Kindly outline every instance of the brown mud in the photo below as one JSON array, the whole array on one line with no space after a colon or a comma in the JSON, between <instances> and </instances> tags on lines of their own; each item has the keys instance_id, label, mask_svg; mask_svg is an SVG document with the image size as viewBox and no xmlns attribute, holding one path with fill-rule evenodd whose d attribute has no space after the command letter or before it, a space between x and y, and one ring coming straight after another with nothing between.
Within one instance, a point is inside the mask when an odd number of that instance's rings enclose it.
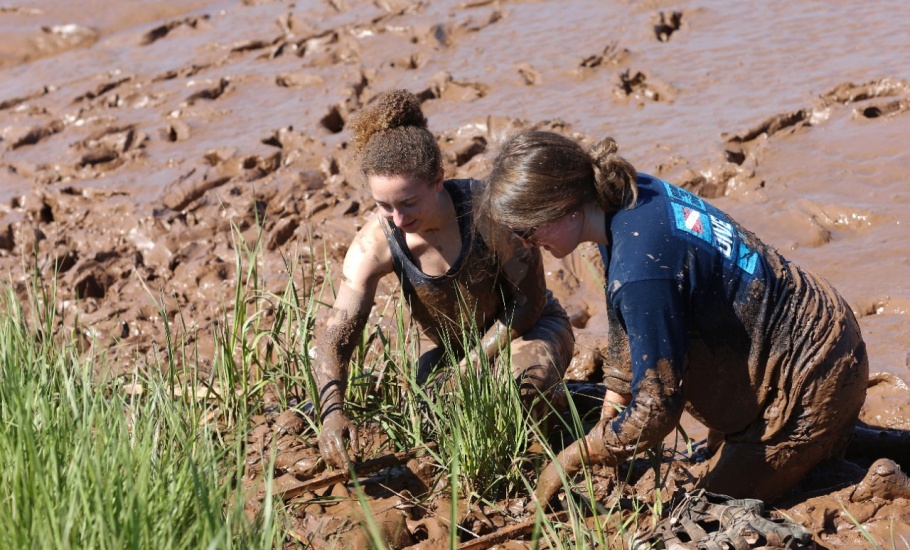
<instances>
[{"instance_id":1,"label":"brown mud","mask_svg":"<svg viewBox=\"0 0 910 550\"><path fill-rule=\"evenodd\" d=\"M448 177L484 177L490 151L507 132L529 123L591 140L612 134L635 166L705 195L789 259L825 277L843 294L859 318L874 372L885 373L871 389L861 416L868 425L910 430L910 408L905 380L910 380L910 260L908 254L910 78L903 2L891 0L869 4L789 2L759 10L748 2L627 0L621 2L340 0L215 0L119 2L44 0L0 6L0 72L0 270L23 293L35 262L46 277L58 272L63 319L129 371L138 355L152 356L166 340L161 314L175 322L181 313L204 361L212 357L213 322L223 318L237 284L235 230L248 242L265 239L259 267L266 289L279 292L286 282L285 258L302 258L318 280L338 271L351 236L375 210L369 196L357 185L346 149L345 119L379 91L405 86L419 95L442 148ZM850 487L795 498L778 511L804 524L826 548L866 545L850 516L881 542L910 537L910 513L905 499L874 496L853 501ZM559 261L546 257L547 281L568 312L577 331L576 357L568 372L572 380L598 379L607 324L593 249ZM447 544L447 502L416 506L413 501L435 484L433 469L417 459L396 470L393 484L366 483L378 522L396 546ZM296 496L294 536L341 532L346 545L362 540L348 486L337 484L319 493ZM262 452L279 448L279 470L289 483L319 472L315 451L279 419L265 419L253 436ZM459 512L465 530L488 534L524 516L526 501ZM692 484L685 463L676 462L670 482ZM633 489L646 496L654 486L646 471ZM613 488L607 475L597 489L605 498ZM379 290L382 304L394 290L391 281ZM704 434L688 419L686 429L699 440Z\"/></svg>"}]
</instances>

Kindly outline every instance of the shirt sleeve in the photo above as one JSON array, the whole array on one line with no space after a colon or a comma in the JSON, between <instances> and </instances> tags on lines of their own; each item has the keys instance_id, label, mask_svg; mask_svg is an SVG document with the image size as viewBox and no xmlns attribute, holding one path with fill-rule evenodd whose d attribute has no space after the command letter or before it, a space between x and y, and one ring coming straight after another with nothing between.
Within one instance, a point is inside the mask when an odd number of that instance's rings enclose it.
<instances>
[{"instance_id":1,"label":"shirt sleeve","mask_svg":"<svg viewBox=\"0 0 910 550\"><path fill-rule=\"evenodd\" d=\"M673 280L658 279L638 281L626 284L613 294L612 303L618 320L627 334L632 368L631 403L611 424L601 426L605 454L608 462L617 464L634 454L657 444L675 428L684 409L684 400L682 382L688 343L686 315L678 283Z\"/></svg>"},{"instance_id":2,"label":"shirt sleeve","mask_svg":"<svg viewBox=\"0 0 910 550\"><path fill-rule=\"evenodd\" d=\"M607 298L606 307L608 326L607 346L603 368L605 386L610 390L623 395L631 394L632 372L631 358L629 351L629 342L624 328L619 321L611 301Z\"/></svg>"}]
</instances>

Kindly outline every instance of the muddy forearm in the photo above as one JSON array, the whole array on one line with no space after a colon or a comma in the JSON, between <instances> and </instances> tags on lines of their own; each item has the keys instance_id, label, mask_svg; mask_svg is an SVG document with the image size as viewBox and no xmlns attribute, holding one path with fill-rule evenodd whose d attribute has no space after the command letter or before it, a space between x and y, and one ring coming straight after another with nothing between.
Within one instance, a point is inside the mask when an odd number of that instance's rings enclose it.
<instances>
[{"instance_id":1,"label":"muddy forearm","mask_svg":"<svg viewBox=\"0 0 910 550\"><path fill-rule=\"evenodd\" d=\"M481 340L481 347L488 358L492 359L513 340L520 337L533 327L538 321L546 303L545 298L542 300L535 296L533 299L523 298L520 304L515 301L511 301L503 315L495 321L493 325L485 332Z\"/></svg>"},{"instance_id":2,"label":"muddy forearm","mask_svg":"<svg viewBox=\"0 0 910 550\"><path fill-rule=\"evenodd\" d=\"M543 270L542 260L538 250L521 255L521 263L517 266L507 266L505 270L507 275L520 281L516 284L509 285L510 290L503 312L490 328L484 334L481 341L482 348L487 357L492 359L513 340L522 336L537 323L546 305L548 297Z\"/></svg>"},{"instance_id":3,"label":"muddy forearm","mask_svg":"<svg viewBox=\"0 0 910 550\"><path fill-rule=\"evenodd\" d=\"M518 336L517 331L505 323L501 320L497 319L494 323L484 334L481 340L481 348L486 357L491 360L496 357L499 352L504 349L511 340Z\"/></svg>"},{"instance_id":4,"label":"muddy forearm","mask_svg":"<svg viewBox=\"0 0 910 550\"><path fill-rule=\"evenodd\" d=\"M359 342L369 314L369 305L362 294L340 292L335 305L326 316L318 321L316 334L318 354L314 370L314 375L318 389L323 418L342 408L348 375L348 367L351 357Z\"/></svg>"},{"instance_id":5,"label":"muddy forearm","mask_svg":"<svg viewBox=\"0 0 910 550\"><path fill-rule=\"evenodd\" d=\"M644 380L639 385L639 390L629 405L619 417L614 420L606 419L599 422L589 433L587 437L591 451L592 460L598 463L612 465L619 464L635 454L654 446L664 439L678 423L684 408L684 402L682 394L674 380L661 380L654 369L650 369Z\"/></svg>"}]
</instances>

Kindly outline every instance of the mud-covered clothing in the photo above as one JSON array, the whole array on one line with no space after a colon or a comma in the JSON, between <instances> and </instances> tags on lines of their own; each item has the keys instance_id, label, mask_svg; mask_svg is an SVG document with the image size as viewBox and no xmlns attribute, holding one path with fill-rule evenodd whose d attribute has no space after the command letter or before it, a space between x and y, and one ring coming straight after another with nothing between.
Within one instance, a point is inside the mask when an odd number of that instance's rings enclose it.
<instances>
[{"instance_id":1,"label":"mud-covered clothing","mask_svg":"<svg viewBox=\"0 0 910 550\"><path fill-rule=\"evenodd\" d=\"M816 444L824 449L815 463L838 452L846 444L865 396L868 365L859 327L847 303L822 279L795 266L715 207L687 191L650 176L638 174L638 201L632 209L621 209L605 219L609 245L600 248L606 268L607 305L611 326L609 358L628 357L628 361L607 370L607 384L614 392L634 395L630 404L602 434L605 454L617 462L662 440L676 425L683 409L729 443L742 442L759 448L755 456L777 469L766 445L779 447L782 463L797 454L793 445ZM748 469L738 469L740 478L753 475Z\"/></svg>"},{"instance_id":2,"label":"mud-covered clothing","mask_svg":"<svg viewBox=\"0 0 910 550\"><path fill-rule=\"evenodd\" d=\"M440 360L447 345L457 354L476 342L464 342L463 338L480 338L501 315L507 302L512 296L513 286L473 225L472 190L475 180L445 180L444 187L452 198L461 233L462 248L458 257L444 275L432 276L425 274L414 262L401 230L386 218L379 218L392 254L393 269L402 284L402 292L413 318L426 336L438 347L436 351ZM547 290L547 301L540 319L524 337L532 339L542 338L548 342L543 345L554 355L548 362L555 365L561 376L571 358L574 339L567 314L556 299ZM539 254L538 250L527 250L531 254Z\"/></svg>"},{"instance_id":3,"label":"mud-covered clothing","mask_svg":"<svg viewBox=\"0 0 910 550\"><path fill-rule=\"evenodd\" d=\"M503 309L504 298L501 289L505 277L494 258L488 251L483 240L473 232L471 194L472 180L446 180L443 186L452 198L460 230L462 246L459 256L446 272L437 276L427 275L415 264L402 232L383 216L379 219L391 251L394 271L401 282L403 296L414 319L427 337L439 347L449 341L458 350L463 330L475 327L481 334L490 327Z\"/></svg>"}]
</instances>

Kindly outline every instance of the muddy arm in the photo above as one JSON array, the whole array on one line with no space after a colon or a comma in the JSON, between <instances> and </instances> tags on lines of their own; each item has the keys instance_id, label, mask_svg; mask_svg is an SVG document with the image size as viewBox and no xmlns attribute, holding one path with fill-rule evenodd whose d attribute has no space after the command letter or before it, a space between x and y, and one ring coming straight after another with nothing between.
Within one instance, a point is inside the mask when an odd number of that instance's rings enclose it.
<instances>
[{"instance_id":1,"label":"muddy arm","mask_svg":"<svg viewBox=\"0 0 910 550\"><path fill-rule=\"evenodd\" d=\"M585 437L563 450L554 462L543 471L538 481L537 498L546 503L561 486L560 468L570 477L580 470L582 463L616 465L638 452L648 449L663 440L677 425L686 404L681 384L686 345L686 327L680 316L681 306L680 298L673 284L667 281L649 281L630 284L630 291L616 302L616 320L627 328L632 366L631 400L627 408L615 419L605 418L599 421Z\"/></svg>"},{"instance_id":2,"label":"muddy arm","mask_svg":"<svg viewBox=\"0 0 910 550\"><path fill-rule=\"evenodd\" d=\"M607 310L611 311L610 355L620 373L612 390L620 394L631 393L632 397L627 408L612 423L608 420L599 422L587 436L591 444L592 458L600 462L618 464L639 450L644 450L660 442L677 425L685 404L682 383L688 345L688 332L683 302L677 283L672 280L647 280L624 284L613 296ZM621 379L626 375L626 365L630 365L631 383L627 391Z\"/></svg>"},{"instance_id":3,"label":"muddy arm","mask_svg":"<svg viewBox=\"0 0 910 550\"><path fill-rule=\"evenodd\" d=\"M570 479L586 464L618 465L630 457L659 443L678 423L684 408L681 392L672 390L676 385L654 369L647 373L629 405L618 418L610 417L602 418L585 436L564 449L540 474L535 495L539 505L545 505L562 486L562 474Z\"/></svg>"},{"instance_id":4,"label":"muddy arm","mask_svg":"<svg viewBox=\"0 0 910 550\"><path fill-rule=\"evenodd\" d=\"M379 279L391 269L391 261L385 241L377 222L366 225L353 241L344 260L342 280L334 305L326 314L320 312L315 333L317 344L317 356L314 366L314 377L318 388L322 427L319 438L320 451L326 462L335 466L346 468L350 462L345 449L350 438L353 448L358 448L357 433L344 412L343 407L350 359L360 340L369 316Z\"/></svg>"},{"instance_id":5,"label":"muddy arm","mask_svg":"<svg viewBox=\"0 0 910 550\"><path fill-rule=\"evenodd\" d=\"M665 364L648 370L633 394L633 398L626 409L615 420L605 419L598 422L586 436L591 452L592 462L613 465L617 465L637 453L660 443L677 425L684 409L684 402L672 369Z\"/></svg>"},{"instance_id":6,"label":"muddy arm","mask_svg":"<svg viewBox=\"0 0 910 550\"><path fill-rule=\"evenodd\" d=\"M538 249L534 248L516 252L502 267L507 281L503 284L505 305L503 312L483 336L481 342L482 348L487 357L492 359L511 341L522 336L537 323L547 302L547 294L542 257Z\"/></svg>"},{"instance_id":7,"label":"muddy arm","mask_svg":"<svg viewBox=\"0 0 910 550\"><path fill-rule=\"evenodd\" d=\"M353 353L359 342L370 312L373 292L352 288L345 279L341 285L333 307L325 314L320 314L317 318L315 335L317 343L317 357L314 373L318 389L323 422L331 413L342 410L348 375L349 362Z\"/></svg>"}]
</instances>

